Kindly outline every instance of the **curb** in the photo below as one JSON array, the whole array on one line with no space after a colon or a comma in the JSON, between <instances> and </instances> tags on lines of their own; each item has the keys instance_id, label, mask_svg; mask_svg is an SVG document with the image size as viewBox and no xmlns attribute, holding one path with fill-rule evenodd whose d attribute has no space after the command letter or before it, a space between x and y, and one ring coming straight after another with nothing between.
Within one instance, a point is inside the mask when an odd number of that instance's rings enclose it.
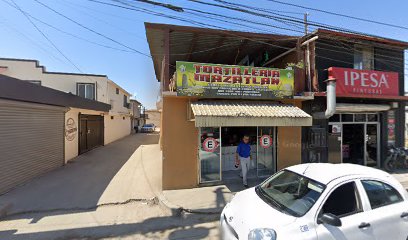
<instances>
[{"instance_id":1,"label":"curb","mask_svg":"<svg viewBox=\"0 0 408 240\"><path fill-rule=\"evenodd\" d=\"M0 204L0 219L1 219L7 216L8 211L10 210L13 205L12 203L6 203L4 204Z\"/></svg>"},{"instance_id":2,"label":"curb","mask_svg":"<svg viewBox=\"0 0 408 240\"><path fill-rule=\"evenodd\" d=\"M209 211L194 209L187 209L172 203L165 197L163 193L157 195L159 205L166 210L166 211L174 216L180 216L184 213L197 214L203 214L210 215L221 214L222 210L222 209L215 211Z\"/></svg>"}]
</instances>

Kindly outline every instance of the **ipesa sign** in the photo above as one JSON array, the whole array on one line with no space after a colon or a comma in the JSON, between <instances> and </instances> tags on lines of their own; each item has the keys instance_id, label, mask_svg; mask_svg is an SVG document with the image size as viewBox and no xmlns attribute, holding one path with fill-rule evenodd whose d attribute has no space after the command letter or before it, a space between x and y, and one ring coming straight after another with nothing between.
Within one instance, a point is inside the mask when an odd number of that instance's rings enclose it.
<instances>
[{"instance_id":1,"label":"ipesa sign","mask_svg":"<svg viewBox=\"0 0 408 240\"><path fill-rule=\"evenodd\" d=\"M354 69L344 68L331 67L329 70L329 78L336 78L336 94L340 96L346 96L352 94L358 94L367 97L379 95L392 96L398 96L399 94L398 73L394 72L387 72L367 70L360 70Z\"/></svg>"}]
</instances>

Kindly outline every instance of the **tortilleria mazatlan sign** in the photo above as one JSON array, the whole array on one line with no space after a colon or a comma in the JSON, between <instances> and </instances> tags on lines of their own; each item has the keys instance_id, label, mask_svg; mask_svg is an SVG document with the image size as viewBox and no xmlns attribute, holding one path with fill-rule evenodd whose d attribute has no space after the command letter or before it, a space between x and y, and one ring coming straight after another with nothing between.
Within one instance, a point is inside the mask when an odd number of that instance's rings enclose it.
<instances>
[{"instance_id":1,"label":"tortilleria mazatlan sign","mask_svg":"<svg viewBox=\"0 0 408 240\"><path fill-rule=\"evenodd\" d=\"M294 86L294 74L293 70L268 68L245 66L223 65L202 63L184 62L178 61L176 64L176 84L178 96L190 96L214 98L214 97L227 98L265 99L278 98L292 98Z\"/></svg>"}]
</instances>

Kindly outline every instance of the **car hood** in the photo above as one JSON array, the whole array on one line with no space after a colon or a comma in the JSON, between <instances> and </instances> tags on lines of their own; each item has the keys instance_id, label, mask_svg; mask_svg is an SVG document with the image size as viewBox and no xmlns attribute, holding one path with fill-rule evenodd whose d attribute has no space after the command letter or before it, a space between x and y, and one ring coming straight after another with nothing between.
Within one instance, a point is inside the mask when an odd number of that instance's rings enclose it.
<instances>
[{"instance_id":1,"label":"car hood","mask_svg":"<svg viewBox=\"0 0 408 240\"><path fill-rule=\"evenodd\" d=\"M293 223L297 218L281 212L266 203L259 197L255 191L255 188L251 188L244 191L237 193L233 199L225 208L223 212L228 223L236 232L240 238L246 239L250 231L257 228L268 228L276 230L276 229Z\"/></svg>"}]
</instances>

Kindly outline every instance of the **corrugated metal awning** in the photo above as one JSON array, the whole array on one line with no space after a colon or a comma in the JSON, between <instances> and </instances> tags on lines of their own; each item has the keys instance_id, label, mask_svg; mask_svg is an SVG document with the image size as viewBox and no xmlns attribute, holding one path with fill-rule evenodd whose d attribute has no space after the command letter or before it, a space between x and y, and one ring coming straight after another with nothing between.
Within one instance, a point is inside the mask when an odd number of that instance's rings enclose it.
<instances>
[{"instance_id":1,"label":"corrugated metal awning","mask_svg":"<svg viewBox=\"0 0 408 240\"><path fill-rule=\"evenodd\" d=\"M262 102L223 101L199 101L190 104L195 117L195 127L239 126L312 126L312 117L297 107L292 105Z\"/></svg>"}]
</instances>

